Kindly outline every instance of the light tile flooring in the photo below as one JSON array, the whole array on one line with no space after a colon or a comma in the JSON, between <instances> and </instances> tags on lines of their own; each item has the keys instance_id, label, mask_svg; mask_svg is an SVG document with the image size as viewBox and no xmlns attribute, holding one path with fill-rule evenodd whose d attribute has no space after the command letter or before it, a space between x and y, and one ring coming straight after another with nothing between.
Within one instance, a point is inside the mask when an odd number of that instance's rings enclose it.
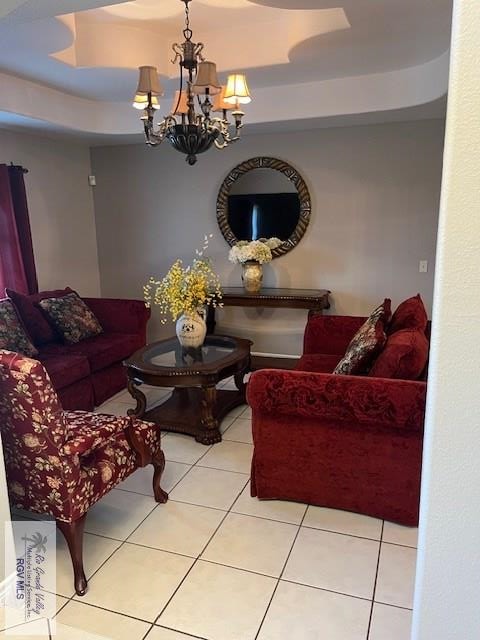
<instances>
[{"instance_id":1,"label":"light tile flooring","mask_svg":"<svg viewBox=\"0 0 480 640\"><path fill-rule=\"evenodd\" d=\"M50 635L47 623L38 622L36 630L15 628L17 638L55 638L62 640L186 640L196 638L211 640L409 640L410 632L417 531L357 514L280 501L259 501L249 495L249 475L252 447L250 408L241 406L222 422L223 442L208 448L189 437L165 433L162 440L167 462L162 485L171 494L165 506L153 502L151 466L137 471L90 510L86 525L85 564L90 589L82 599L73 593L70 559L63 537L58 535L56 636ZM102 406L100 412L124 414L131 403L125 391ZM167 392L150 389L147 396L150 404L158 403ZM8 630L0 632L0 637L7 637ZM6 626L1 615L0 629Z\"/></svg>"}]
</instances>

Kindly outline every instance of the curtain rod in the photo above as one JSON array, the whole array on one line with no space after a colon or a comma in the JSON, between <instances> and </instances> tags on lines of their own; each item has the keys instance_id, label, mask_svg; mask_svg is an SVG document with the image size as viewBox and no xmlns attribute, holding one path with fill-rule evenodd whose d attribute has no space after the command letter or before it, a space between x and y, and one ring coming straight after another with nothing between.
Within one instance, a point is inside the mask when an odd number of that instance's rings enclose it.
<instances>
[{"instance_id":1,"label":"curtain rod","mask_svg":"<svg viewBox=\"0 0 480 640\"><path fill-rule=\"evenodd\" d=\"M9 166L17 169L21 171L25 174L28 173L28 169L25 168L19 165L16 165L12 162L11 161Z\"/></svg>"}]
</instances>

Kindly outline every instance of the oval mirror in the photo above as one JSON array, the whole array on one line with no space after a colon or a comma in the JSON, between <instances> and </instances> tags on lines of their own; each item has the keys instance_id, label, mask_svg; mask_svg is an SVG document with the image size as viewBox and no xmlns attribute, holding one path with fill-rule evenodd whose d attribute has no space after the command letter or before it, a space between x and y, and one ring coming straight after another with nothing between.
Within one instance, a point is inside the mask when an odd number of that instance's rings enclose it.
<instances>
[{"instance_id":1,"label":"oval mirror","mask_svg":"<svg viewBox=\"0 0 480 640\"><path fill-rule=\"evenodd\" d=\"M282 241L281 245L271 251L274 258L289 251L298 244L308 225L311 212L310 196L304 180L292 166L280 160L267 157L257 157L246 161L235 167L224 180L217 198L217 219L221 230L230 247L240 240L251 240L275 237Z\"/></svg>"}]
</instances>

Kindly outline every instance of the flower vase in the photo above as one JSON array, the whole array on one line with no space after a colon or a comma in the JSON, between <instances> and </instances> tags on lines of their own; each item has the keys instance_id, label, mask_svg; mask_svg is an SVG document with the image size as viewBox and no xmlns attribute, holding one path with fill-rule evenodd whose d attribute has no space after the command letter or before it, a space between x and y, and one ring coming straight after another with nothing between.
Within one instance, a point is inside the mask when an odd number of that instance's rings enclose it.
<instances>
[{"instance_id":1,"label":"flower vase","mask_svg":"<svg viewBox=\"0 0 480 640\"><path fill-rule=\"evenodd\" d=\"M261 290L263 277L262 265L258 262L253 260L249 260L242 264L243 271L242 274L242 280L244 288L247 293L257 293Z\"/></svg>"},{"instance_id":2,"label":"flower vase","mask_svg":"<svg viewBox=\"0 0 480 640\"><path fill-rule=\"evenodd\" d=\"M198 348L202 346L206 336L207 330L204 314L197 311L190 313L186 313L180 316L176 322L176 335L182 347L193 348Z\"/></svg>"}]
</instances>

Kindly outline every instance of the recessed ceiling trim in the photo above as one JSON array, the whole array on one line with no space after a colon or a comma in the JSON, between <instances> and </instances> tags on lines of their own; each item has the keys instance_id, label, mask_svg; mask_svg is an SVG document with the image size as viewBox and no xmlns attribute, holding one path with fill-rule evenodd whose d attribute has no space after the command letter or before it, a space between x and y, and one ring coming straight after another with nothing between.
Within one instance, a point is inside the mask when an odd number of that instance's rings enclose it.
<instances>
[{"instance_id":1,"label":"recessed ceiling trim","mask_svg":"<svg viewBox=\"0 0 480 640\"><path fill-rule=\"evenodd\" d=\"M255 101L249 106L248 115L249 123L272 122L271 103L276 104L275 119L279 121L288 121L367 113L383 112L395 109L406 108L431 102L443 96L447 92L449 55L447 51L436 59L422 65L397 71L301 84L259 89L255 92ZM0 74L0 82L2 89L0 96L0 110L43 121L70 130L87 134L128 135L137 133L138 122L128 103L99 102L75 97L41 85L5 74ZM170 107L170 100L162 100L161 109L164 114Z\"/></svg>"}]
</instances>

